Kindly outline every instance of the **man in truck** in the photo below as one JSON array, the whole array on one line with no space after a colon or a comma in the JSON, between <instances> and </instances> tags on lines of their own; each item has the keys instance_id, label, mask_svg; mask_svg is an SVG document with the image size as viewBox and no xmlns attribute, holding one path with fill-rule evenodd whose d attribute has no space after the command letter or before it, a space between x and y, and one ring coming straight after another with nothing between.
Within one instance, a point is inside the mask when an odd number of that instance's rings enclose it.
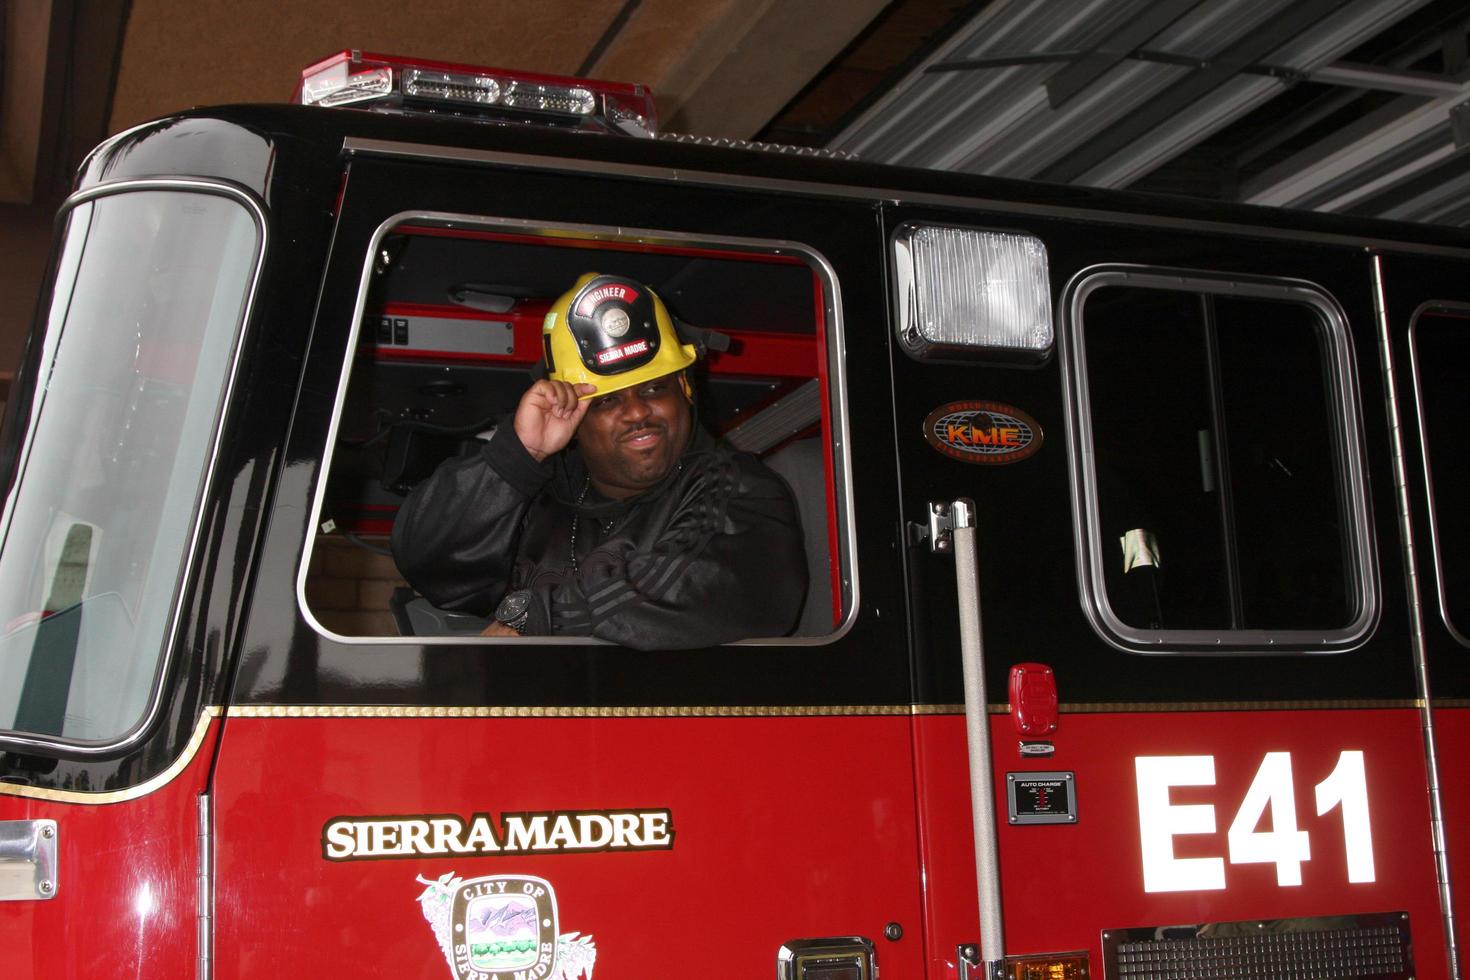
<instances>
[{"instance_id":1,"label":"man in truck","mask_svg":"<svg viewBox=\"0 0 1470 980\"><path fill-rule=\"evenodd\" d=\"M593 636L642 650L699 648L748 637L785 635L798 620L806 591L807 569L798 514L785 483L756 459L717 441L694 421L692 386L685 372L698 360L697 348L683 340L662 300L644 284L621 277L587 273L549 309L543 329L544 373L522 396L514 413L474 455L448 460L407 497L391 533L394 558L409 583L439 608L495 616L486 636Z\"/></svg>"}]
</instances>

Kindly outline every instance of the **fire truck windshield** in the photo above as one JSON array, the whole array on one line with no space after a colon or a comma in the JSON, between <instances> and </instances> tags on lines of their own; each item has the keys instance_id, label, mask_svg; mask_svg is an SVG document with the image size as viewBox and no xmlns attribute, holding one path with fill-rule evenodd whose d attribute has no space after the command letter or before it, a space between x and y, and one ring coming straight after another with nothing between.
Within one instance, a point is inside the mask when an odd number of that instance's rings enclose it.
<instances>
[{"instance_id":1,"label":"fire truck windshield","mask_svg":"<svg viewBox=\"0 0 1470 980\"><path fill-rule=\"evenodd\" d=\"M181 575L195 535L196 517L262 237L259 219L238 200L206 188L146 181L130 192L109 194L79 203L70 213L49 312L29 394L11 407L24 429L0 529L0 727L21 733L81 742L117 742L145 721L165 661Z\"/></svg>"}]
</instances>

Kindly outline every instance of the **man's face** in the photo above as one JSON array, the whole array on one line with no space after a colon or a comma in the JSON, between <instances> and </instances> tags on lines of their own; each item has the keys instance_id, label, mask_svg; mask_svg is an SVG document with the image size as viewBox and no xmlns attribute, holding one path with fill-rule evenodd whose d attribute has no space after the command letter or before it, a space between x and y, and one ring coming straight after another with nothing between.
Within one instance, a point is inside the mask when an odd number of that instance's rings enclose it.
<instances>
[{"instance_id":1,"label":"man's face","mask_svg":"<svg viewBox=\"0 0 1470 980\"><path fill-rule=\"evenodd\" d=\"M688 442L692 422L689 403L684 394L678 373L593 399L577 433L579 447L595 489L609 499L623 499L654 486L671 471Z\"/></svg>"}]
</instances>

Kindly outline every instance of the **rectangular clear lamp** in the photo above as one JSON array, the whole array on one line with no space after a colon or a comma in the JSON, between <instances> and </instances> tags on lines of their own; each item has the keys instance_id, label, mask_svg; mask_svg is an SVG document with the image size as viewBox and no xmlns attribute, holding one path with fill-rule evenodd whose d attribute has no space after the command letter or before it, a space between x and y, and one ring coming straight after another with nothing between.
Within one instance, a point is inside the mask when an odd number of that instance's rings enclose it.
<instances>
[{"instance_id":1,"label":"rectangular clear lamp","mask_svg":"<svg viewBox=\"0 0 1470 980\"><path fill-rule=\"evenodd\" d=\"M485 105L493 104L500 99L501 87L496 79L487 76L409 68L403 71L403 91L405 95L421 98L439 99Z\"/></svg>"},{"instance_id":2,"label":"rectangular clear lamp","mask_svg":"<svg viewBox=\"0 0 1470 980\"><path fill-rule=\"evenodd\" d=\"M1009 351L1043 356L1053 343L1051 294L1045 245L1033 236L944 226L909 225L901 229L895 241L900 308L899 328L904 345L914 356L975 356L985 351Z\"/></svg>"},{"instance_id":3,"label":"rectangular clear lamp","mask_svg":"<svg viewBox=\"0 0 1470 980\"><path fill-rule=\"evenodd\" d=\"M337 70L325 72L320 76L307 81L303 88L303 105L339 106L383 97L392 93L392 78L390 68L380 68L349 74L345 65L340 65Z\"/></svg>"},{"instance_id":4,"label":"rectangular clear lamp","mask_svg":"<svg viewBox=\"0 0 1470 980\"><path fill-rule=\"evenodd\" d=\"M592 115L596 108L596 99L589 89L578 86L564 86L515 81L506 86L502 99L503 104L509 107L582 116Z\"/></svg>"}]
</instances>

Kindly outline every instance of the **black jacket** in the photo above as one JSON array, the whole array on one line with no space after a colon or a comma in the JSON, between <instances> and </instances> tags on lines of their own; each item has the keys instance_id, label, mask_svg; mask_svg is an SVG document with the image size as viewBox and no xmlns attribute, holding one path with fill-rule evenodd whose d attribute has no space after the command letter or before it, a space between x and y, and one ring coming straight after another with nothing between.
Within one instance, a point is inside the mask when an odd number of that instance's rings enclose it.
<instances>
[{"instance_id":1,"label":"black jacket","mask_svg":"<svg viewBox=\"0 0 1470 980\"><path fill-rule=\"evenodd\" d=\"M716 442L698 427L675 469L657 486L623 501L608 501L589 489L585 467L574 449L539 463L526 452L508 420L477 454L448 461L411 493L400 510L392 532L392 552L401 571L413 587L438 607L489 616L507 590L528 589L534 597L525 634L593 636L638 649L698 648L743 638L785 635L795 626L807 587L807 568L797 510L783 481L753 457ZM570 560L575 516L576 569Z\"/></svg>"}]
</instances>

